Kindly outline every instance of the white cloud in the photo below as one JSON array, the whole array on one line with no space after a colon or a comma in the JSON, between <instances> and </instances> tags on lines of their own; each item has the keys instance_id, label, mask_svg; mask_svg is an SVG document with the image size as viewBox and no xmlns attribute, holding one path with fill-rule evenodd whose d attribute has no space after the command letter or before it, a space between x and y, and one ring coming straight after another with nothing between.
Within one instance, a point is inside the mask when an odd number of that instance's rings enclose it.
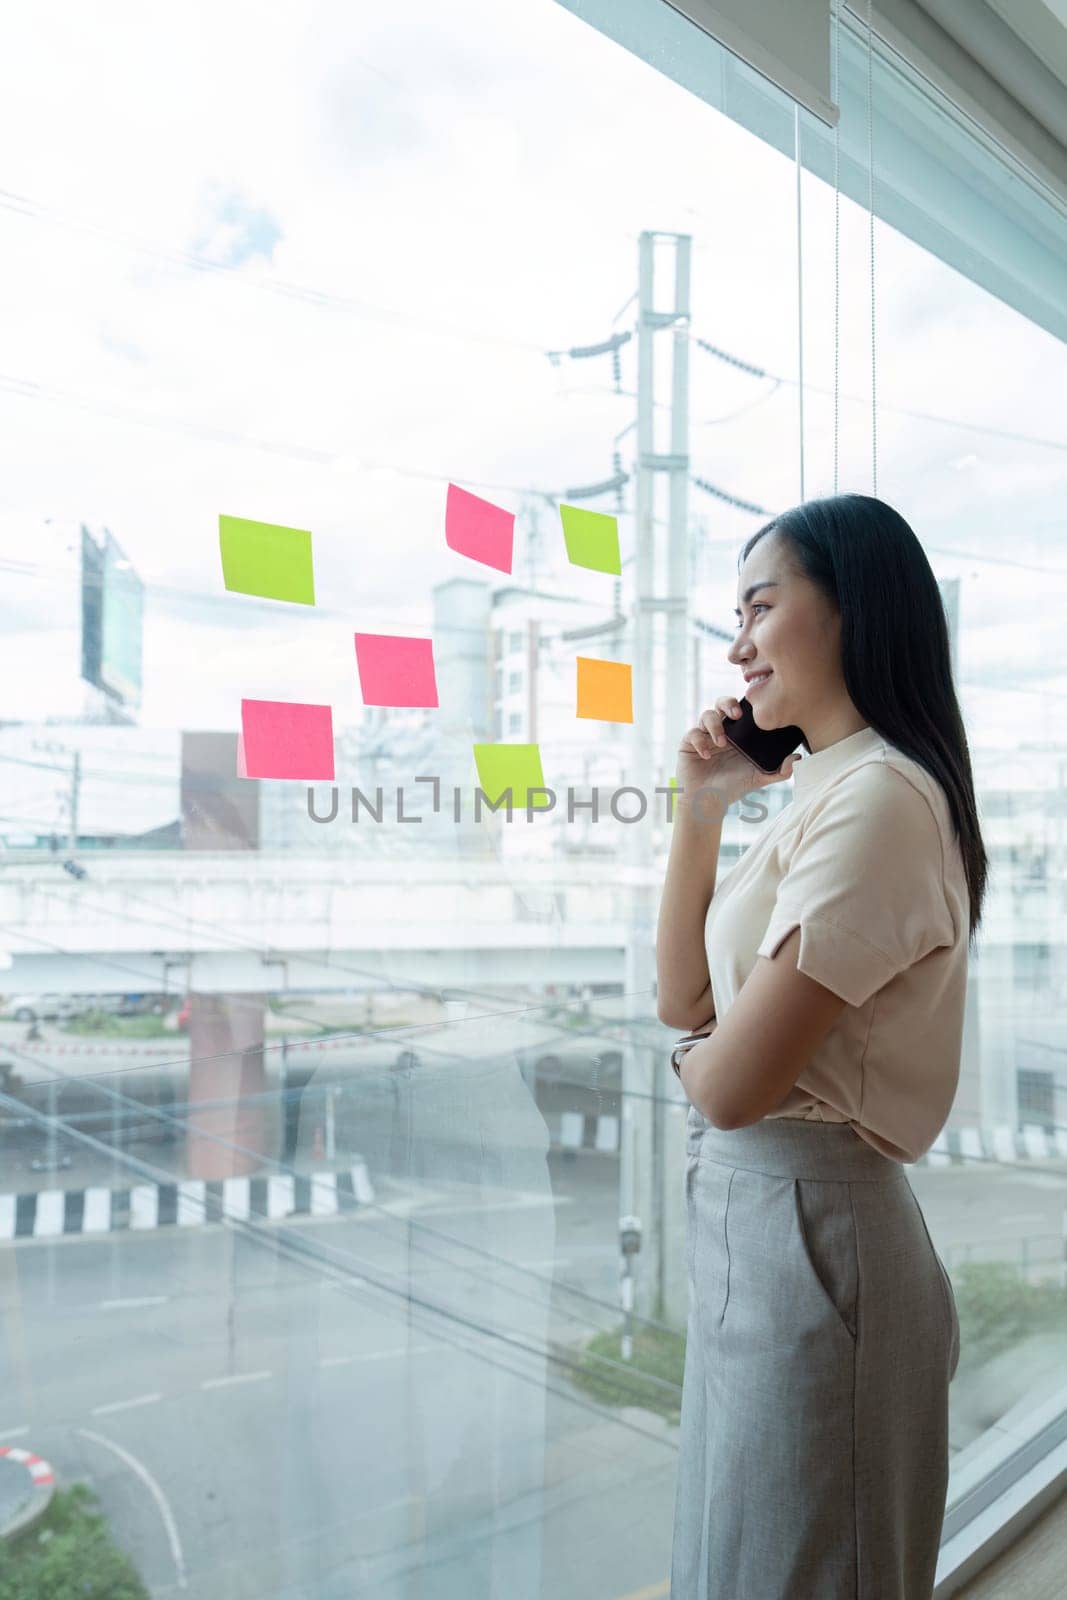
<instances>
[{"instance_id":1,"label":"white cloud","mask_svg":"<svg viewBox=\"0 0 1067 1600\"><path fill-rule=\"evenodd\" d=\"M542 351L601 340L636 285L637 234L648 227L693 233L693 329L731 352L789 378L797 371L793 165L556 5L462 0L447 16L424 0L395 23L371 5L188 4L176 12L114 1L15 9L0 70L4 187L40 209L0 209L6 295L0 314L4 371L37 386L30 397L0 389L0 424L9 447L2 485L4 557L33 560L26 533L48 515L108 524L150 586L144 722L234 727L240 694L357 695L348 638L355 627L429 626L432 582L471 569L443 543L444 484L451 477L517 510L524 484L551 493L610 476L613 438L633 420L633 401L612 394L609 359L551 367ZM1040 437L1061 430L1065 353L1057 342L882 225L877 230L879 490L935 549L1019 553L1061 565L1064 454L900 415L895 405ZM703 424L749 403L766 385L691 349L692 468L733 493L776 509L799 499L796 389L789 386L728 422ZM341 616L275 620L221 591L216 520L222 510L313 529L320 597ZM833 349L832 193L804 178L807 495L832 489ZM841 201L840 487L870 490L870 313L865 213ZM1001 566L967 582L964 613L975 635L1009 605L1023 607L1027 574ZM738 543L757 524L691 489L691 509ZM734 556L717 545L710 599L727 614L733 605ZM623 353L624 388L634 387L634 345ZM18 606L20 577L9 574L7 603ZM237 269L198 269L192 253ZM556 580L572 583L560 548ZM632 466L633 432L619 446Z\"/></svg>"}]
</instances>

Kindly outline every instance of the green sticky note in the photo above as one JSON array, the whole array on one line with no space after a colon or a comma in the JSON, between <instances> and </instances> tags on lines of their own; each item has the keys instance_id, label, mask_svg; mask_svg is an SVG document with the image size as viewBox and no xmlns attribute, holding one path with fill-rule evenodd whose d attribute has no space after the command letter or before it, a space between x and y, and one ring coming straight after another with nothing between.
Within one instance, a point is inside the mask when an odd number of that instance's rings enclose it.
<instances>
[{"instance_id":1,"label":"green sticky note","mask_svg":"<svg viewBox=\"0 0 1067 1600\"><path fill-rule=\"evenodd\" d=\"M219 515L219 535L224 582L227 590L308 605L315 605L311 539L310 531L228 516Z\"/></svg>"},{"instance_id":2,"label":"green sticky note","mask_svg":"<svg viewBox=\"0 0 1067 1600\"><path fill-rule=\"evenodd\" d=\"M587 509L561 504L560 511L568 559L572 564L621 576L621 566L617 517Z\"/></svg>"},{"instance_id":3,"label":"green sticky note","mask_svg":"<svg viewBox=\"0 0 1067 1600\"><path fill-rule=\"evenodd\" d=\"M545 787L540 753L538 744L475 744L473 748L480 787L490 803L495 805L507 789L512 788L512 810L526 811L529 788L540 789ZM538 794L533 797L530 808L534 811L552 808L552 796ZM506 816L506 803L501 812Z\"/></svg>"}]
</instances>

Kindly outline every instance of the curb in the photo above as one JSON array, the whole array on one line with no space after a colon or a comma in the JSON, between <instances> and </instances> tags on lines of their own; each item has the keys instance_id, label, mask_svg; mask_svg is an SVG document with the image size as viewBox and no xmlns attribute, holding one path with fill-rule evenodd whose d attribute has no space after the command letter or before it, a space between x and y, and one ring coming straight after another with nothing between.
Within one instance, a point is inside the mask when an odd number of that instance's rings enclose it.
<instances>
[{"instance_id":1,"label":"curb","mask_svg":"<svg viewBox=\"0 0 1067 1600\"><path fill-rule=\"evenodd\" d=\"M972 1126L943 1129L929 1150L913 1162L903 1163L910 1167L942 1168L948 1166L959 1168L981 1163L1003 1167L1023 1163L1067 1162L1067 1128L1062 1127L1050 1132L1040 1124L1024 1124L1017 1129L1007 1124ZM619 1151L619 1118L614 1115L567 1111L541 1112L549 1133L550 1149L569 1154L585 1151L613 1154ZM678 1109L685 1110L685 1102L677 1101Z\"/></svg>"},{"instance_id":2,"label":"curb","mask_svg":"<svg viewBox=\"0 0 1067 1600\"><path fill-rule=\"evenodd\" d=\"M344 1201L346 1209L374 1203L375 1194L364 1159L358 1156L348 1168L309 1174L282 1173L263 1177L238 1176L220 1180L183 1180L168 1184L143 1184L125 1188L93 1187L75 1190L56 1189L16 1194L0 1194L0 1240L148 1231L174 1226L179 1228L217 1224L229 1219L279 1221L299 1215L322 1216L338 1214Z\"/></svg>"},{"instance_id":3,"label":"curb","mask_svg":"<svg viewBox=\"0 0 1067 1600\"><path fill-rule=\"evenodd\" d=\"M968 1126L942 1130L932 1147L916 1162L908 1165L936 1167L973 1165L979 1163L1003 1166L1026 1162L1067 1161L1067 1128L1058 1128L1050 1133L1043 1125L1028 1123L1017 1129L1008 1124Z\"/></svg>"},{"instance_id":4,"label":"curb","mask_svg":"<svg viewBox=\"0 0 1067 1600\"><path fill-rule=\"evenodd\" d=\"M0 1538L9 1539L24 1531L42 1516L51 1502L55 1489L55 1477L51 1464L32 1452L21 1448L0 1446L0 1461L6 1461L24 1468L30 1479L29 1498L0 1530Z\"/></svg>"}]
</instances>

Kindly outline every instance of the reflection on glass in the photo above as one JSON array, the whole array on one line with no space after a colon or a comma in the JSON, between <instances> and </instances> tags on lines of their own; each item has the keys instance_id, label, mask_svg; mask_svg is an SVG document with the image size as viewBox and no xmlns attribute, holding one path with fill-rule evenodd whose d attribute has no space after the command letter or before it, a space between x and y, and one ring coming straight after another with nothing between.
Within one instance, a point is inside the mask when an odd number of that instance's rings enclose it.
<instances>
[{"instance_id":1,"label":"reflection on glass","mask_svg":"<svg viewBox=\"0 0 1067 1600\"><path fill-rule=\"evenodd\" d=\"M800 499L794 107L707 43L678 58L669 7L611 7L627 48L553 0L488 9L471 1L401 31L334 3L258 30L194 3L162 41L149 20L63 8L64 45L28 10L0 66L6 165L0 241L5 266L0 671L0 1306L7 1338L0 1435L49 1459L61 1489L91 1476L112 1534L152 1588L211 1598L614 1595L663 1581L668 1565L686 1299L682 1199L684 1111L652 995L651 915L671 833L663 787L689 716L727 691L736 552L757 517ZM961 1090L943 1141L910 1175L954 1283L964 1339L953 1395L954 1495L993 1466L1000 1424L1022 1433L1063 1366L1064 974L1058 898L1064 874L1059 531L1065 485L1056 420L1065 367L1048 272L1059 223L1035 196L1011 202L992 155L954 131L960 192L976 193L971 281L928 216L923 144L880 136L876 224L879 490L920 532L955 612L957 669L994 871L983 951L973 970ZM802 116L805 494L833 488L833 197L825 141ZM871 459L868 232L855 168L841 198L838 450L842 486L866 490ZM336 783L239 778L241 698L332 706ZM217 535L221 513L313 532L315 606L225 589ZM355 631L433 639L438 707L365 706L356 674ZM535 744L556 803L542 814L473 812L475 743ZM449 482L516 514L513 571L485 571L444 538ZM631 666L638 727L576 715L576 657ZM619 518L620 574L567 562L560 503ZM689 302L642 351L638 309L667 305L688 250ZM727 819L723 855L735 859L762 813L745 804ZM846 152L863 147L863 103L850 92L842 111ZM875 88L881 115L898 124L888 72ZM638 444L689 469L654 473Z\"/></svg>"}]
</instances>

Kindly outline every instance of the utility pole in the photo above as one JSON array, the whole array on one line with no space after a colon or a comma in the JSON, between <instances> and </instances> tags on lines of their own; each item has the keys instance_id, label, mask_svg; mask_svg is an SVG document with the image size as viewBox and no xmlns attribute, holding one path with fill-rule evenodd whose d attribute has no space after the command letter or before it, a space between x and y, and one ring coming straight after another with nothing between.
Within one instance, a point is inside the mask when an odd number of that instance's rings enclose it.
<instances>
[{"instance_id":1,"label":"utility pole","mask_svg":"<svg viewBox=\"0 0 1067 1600\"><path fill-rule=\"evenodd\" d=\"M631 889L624 990L630 1038L623 1059L623 1128L620 1176L620 1208L623 1220L639 1219L644 1243L636 1263L636 1309L640 1315L663 1316L678 1296L665 1248L665 1223L685 1143L669 1104L660 1049L640 1043L641 1023L655 1017L655 919L660 887L654 880L652 832L658 808L668 797L653 792L674 775L676 747L687 725L687 533L689 461L689 338L691 238L687 235L643 231L639 241L637 435L632 653L634 700L631 783L646 796L647 808L640 821L626 825L627 859ZM670 405L656 406L656 334L671 331ZM667 517L657 520L657 482L667 477ZM656 414L670 409L665 449L656 438ZM668 290L668 304L656 303L657 256ZM662 697L657 696L654 674L662 643L665 666ZM656 592L665 575L666 592ZM665 549L661 530L666 521Z\"/></svg>"},{"instance_id":2,"label":"utility pole","mask_svg":"<svg viewBox=\"0 0 1067 1600\"><path fill-rule=\"evenodd\" d=\"M81 774L81 751L75 750L73 754L71 777L71 787L69 829L69 853L73 857L77 850L79 813L79 805Z\"/></svg>"},{"instance_id":3,"label":"utility pole","mask_svg":"<svg viewBox=\"0 0 1067 1600\"><path fill-rule=\"evenodd\" d=\"M57 741L33 740L33 748L50 753L70 756L72 760L70 771L70 785L68 832L68 854L73 857L77 848L78 822L81 776L81 752Z\"/></svg>"}]
</instances>

